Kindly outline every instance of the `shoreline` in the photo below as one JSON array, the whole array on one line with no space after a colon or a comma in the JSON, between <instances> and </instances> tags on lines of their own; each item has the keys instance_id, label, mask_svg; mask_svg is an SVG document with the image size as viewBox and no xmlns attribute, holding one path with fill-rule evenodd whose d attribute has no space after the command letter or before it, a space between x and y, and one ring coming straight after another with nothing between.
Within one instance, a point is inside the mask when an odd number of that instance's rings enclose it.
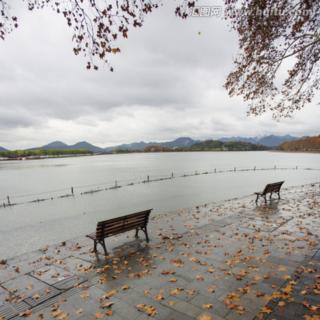
<instances>
[{"instance_id":1,"label":"shoreline","mask_svg":"<svg viewBox=\"0 0 320 320\"><path fill-rule=\"evenodd\" d=\"M240 152L272 152L292 154L320 154L320 151L314 150L310 151L306 150L302 151L298 151L294 150L290 151L286 150L270 149L264 150L197 150L175 151L176 150L168 151L157 151L151 152L137 151L106 153L83 154L75 155L62 155L42 157L34 157L12 158L4 158L0 157L0 162L22 161L41 160L53 159L70 158L86 157L95 156L118 155L137 154L152 154L175 153L207 153L212 152L216 153L221 152L225 153Z\"/></svg>"}]
</instances>

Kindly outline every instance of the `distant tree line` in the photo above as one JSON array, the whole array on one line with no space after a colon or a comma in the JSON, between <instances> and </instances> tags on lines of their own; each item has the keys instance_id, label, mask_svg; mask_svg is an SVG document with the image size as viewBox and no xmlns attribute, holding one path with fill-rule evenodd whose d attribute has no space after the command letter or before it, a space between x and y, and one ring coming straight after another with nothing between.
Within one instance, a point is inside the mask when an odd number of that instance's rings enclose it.
<instances>
[{"instance_id":1,"label":"distant tree line","mask_svg":"<svg viewBox=\"0 0 320 320\"><path fill-rule=\"evenodd\" d=\"M3 157L11 159L21 158L36 157L50 156L54 157L55 156L72 155L89 154L93 154L93 152L88 150L80 149L72 150L50 149L36 149L34 150L21 150L5 151L1 151L0 153L0 157Z\"/></svg>"},{"instance_id":2,"label":"distant tree line","mask_svg":"<svg viewBox=\"0 0 320 320\"><path fill-rule=\"evenodd\" d=\"M279 150L284 151L295 151L300 152L298 151L304 152L302 151L316 152L320 152L320 134L319 136L307 137L298 140L285 142L279 146Z\"/></svg>"},{"instance_id":3,"label":"distant tree line","mask_svg":"<svg viewBox=\"0 0 320 320\"><path fill-rule=\"evenodd\" d=\"M205 141L196 143L191 146L187 147L170 148L165 146L157 145L150 145L141 150L116 149L111 152L114 153L122 153L143 152L180 152L203 151L259 151L271 149L268 147L263 145L246 142L236 141L223 142L218 140L207 140Z\"/></svg>"}]
</instances>

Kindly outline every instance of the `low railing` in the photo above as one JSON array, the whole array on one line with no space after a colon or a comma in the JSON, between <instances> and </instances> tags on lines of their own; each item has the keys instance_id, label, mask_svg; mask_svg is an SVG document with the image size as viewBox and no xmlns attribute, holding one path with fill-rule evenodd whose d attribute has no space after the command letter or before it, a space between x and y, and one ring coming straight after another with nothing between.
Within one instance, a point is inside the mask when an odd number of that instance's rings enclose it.
<instances>
[{"instance_id":1,"label":"low railing","mask_svg":"<svg viewBox=\"0 0 320 320\"><path fill-rule=\"evenodd\" d=\"M292 167L279 167L275 166L267 168L258 168L255 166L250 168L239 168L235 167L228 169L219 169L215 168L209 171L195 171L190 173L176 174L174 172L164 175L146 175L144 179L139 178L133 179L121 179L98 184L93 184L78 186L72 186L68 188L64 188L37 193L18 195L8 195L4 198L0 198L0 208L4 208L29 203L38 203L51 200L71 197L75 197L77 195L82 196L96 193L98 192L115 190L124 187L128 187L137 185L176 179L197 176L232 172L236 173L237 172L279 170L307 170L320 171L320 168L299 168L298 166Z\"/></svg>"}]
</instances>

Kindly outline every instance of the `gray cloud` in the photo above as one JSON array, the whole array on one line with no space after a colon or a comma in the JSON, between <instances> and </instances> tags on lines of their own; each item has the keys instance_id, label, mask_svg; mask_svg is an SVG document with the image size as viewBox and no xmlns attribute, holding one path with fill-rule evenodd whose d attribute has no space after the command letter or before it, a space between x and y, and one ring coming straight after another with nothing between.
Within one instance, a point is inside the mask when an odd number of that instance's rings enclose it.
<instances>
[{"instance_id":1,"label":"gray cloud","mask_svg":"<svg viewBox=\"0 0 320 320\"><path fill-rule=\"evenodd\" d=\"M237 48L236 34L232 33L224 20L216 18L193 18L183 21L175 17L173 7L166 5L148 17L144 26L129 33L129 39L120 41L121 53L110 58L116 72L112 73L102 66L98 72L86 71L84 58L73 56L70 31L62 18L48 10L30 13L21 7L20 1L15 0L12 6L17 5L20 15L20 28L10 35L2 45L0 55L0 145L15 148L39 145L58 139L71 143L81 140L86 140L104 146L136 140L161 140L170 139L180 136L191 136L195 138L205 138L234 135L260 135L272 133L279 134L287 133L304 135L317 133L319 127L316 120L320 115L319 107L313 104L289 120L284 120L280 123L274 122L269 114L256 118L246 116L247 107L240 99L228 97L223 87L225 77L231 69Z\"/></svg>"}]
</instances>

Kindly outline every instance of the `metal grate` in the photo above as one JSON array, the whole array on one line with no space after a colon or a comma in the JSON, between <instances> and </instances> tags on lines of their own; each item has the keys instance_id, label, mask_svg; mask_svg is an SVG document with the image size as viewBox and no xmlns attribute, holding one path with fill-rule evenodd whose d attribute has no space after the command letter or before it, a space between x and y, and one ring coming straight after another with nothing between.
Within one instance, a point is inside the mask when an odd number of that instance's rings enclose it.
<instances>
[{"instance_id":1,"label":"metal grate","mask_svg":"<svg viewBox=\"0 0 320 320\"><path fill-rule=\"evenodd\" d=\"M24 300L24 301L32 307L34 307L46 301L47 300L60 294L60 291L55 288L51 287L49 292L47 289L41 290L38 294L38 298L29 297Z\"/></svg>"}]
</instances>

